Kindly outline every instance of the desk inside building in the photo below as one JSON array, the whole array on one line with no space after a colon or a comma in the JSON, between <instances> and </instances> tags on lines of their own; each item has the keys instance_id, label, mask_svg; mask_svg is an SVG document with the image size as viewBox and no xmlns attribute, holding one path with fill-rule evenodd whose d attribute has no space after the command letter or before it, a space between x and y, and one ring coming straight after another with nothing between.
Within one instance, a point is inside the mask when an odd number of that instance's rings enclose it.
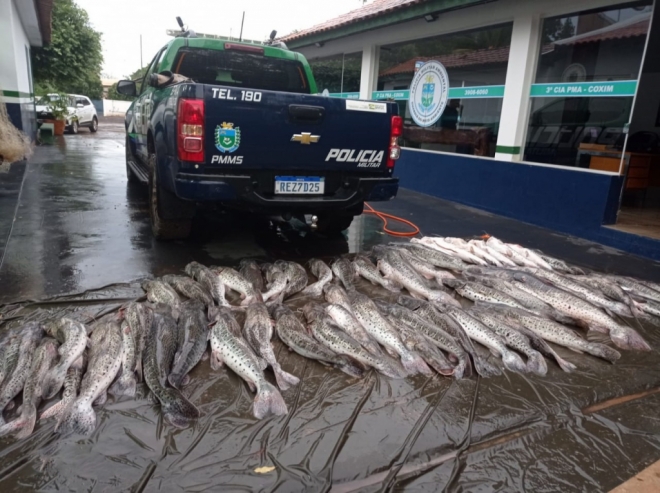
<instances>
[{"instance_id":1,"label":"desk inside building","mask_svg":"<svg viewBox=\"0 0 660 493\"><path fill-rule=\"evenodd\" d=\"M660 154L655 154L632 152L623 153L623 166L621 166L621 151L602 144L588 144L584 143L579 146L576 165L580 167L617 173L626 174L625 190L645 190L650 187L660 187Z\"/></svg>"}]
</instances>

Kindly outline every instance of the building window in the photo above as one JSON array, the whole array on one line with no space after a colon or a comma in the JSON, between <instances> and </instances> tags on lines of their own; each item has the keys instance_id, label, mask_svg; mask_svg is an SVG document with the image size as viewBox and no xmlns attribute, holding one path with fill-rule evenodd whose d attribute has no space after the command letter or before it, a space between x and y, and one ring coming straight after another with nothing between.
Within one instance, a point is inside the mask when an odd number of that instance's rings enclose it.
<instances>
[{"instance_id":1,"label":"building window","mask_svg":"<svg viewBox=\"0 0 660 493\"><path fill-rule=\"evenodd\" d=\"M337 97L350 97L357 98L360 87L361 67L362 55L360 51L359 53L343 54L330 57L308 60L310 65L319 91L322 92L327 89L330 94Z\"/></svg>"},{"instance_id":2,"label":"building window","mask_svg":"<svg viewBox=\"0 0 660 493\"><path fill-rule=\"evenodd\" d=\"M652 1L644 1L603 10L580 12L567 16L548 18L543 21L540 54L536 76L531 93L532 100L526 140L524 159L529 161L618 172L627 127L629 122L652 13Z\"/></svg>"},{"instance_id":3,"label":"building window","mask_svg":"<svg viewBox=\"0 0 660 493\"><path fill-rule=\"evenodd\" d=\"M404 116L404 134L403 145L408 147L483 156L494 156L499 126L512 30L512 24L508 23L479 30L438 36L395 45L382 46L380 52L378 90L373 96L377 99L396 99L399 103L400 115ZM432 60L439 61L446 68L449 79L449 99L445 110L434 126L423 128L418 126L412 121L408 107L408 89L415 73L423 63Z\"/></svg>"}]
</instances>

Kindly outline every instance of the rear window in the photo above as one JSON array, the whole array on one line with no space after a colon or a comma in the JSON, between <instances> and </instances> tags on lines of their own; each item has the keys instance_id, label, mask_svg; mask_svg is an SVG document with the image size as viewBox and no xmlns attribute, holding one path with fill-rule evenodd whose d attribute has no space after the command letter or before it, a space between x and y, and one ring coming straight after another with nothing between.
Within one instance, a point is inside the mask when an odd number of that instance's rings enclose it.
<instances>
[{"instance_id":1,"label":"rear window","mask_svg":"<svg viewBox=\"0 0 660 493\"><path fill-rule=\"evenodd\" d=\"M268 57L262 55L230 50L223 51L194 48L182 48L178 52L171 72L180 74L192 79L198 83L223 85L227 86L276 91L299 93L310 93L309 86L303 66L300 62Z\"/></svg>"}]
</instances>

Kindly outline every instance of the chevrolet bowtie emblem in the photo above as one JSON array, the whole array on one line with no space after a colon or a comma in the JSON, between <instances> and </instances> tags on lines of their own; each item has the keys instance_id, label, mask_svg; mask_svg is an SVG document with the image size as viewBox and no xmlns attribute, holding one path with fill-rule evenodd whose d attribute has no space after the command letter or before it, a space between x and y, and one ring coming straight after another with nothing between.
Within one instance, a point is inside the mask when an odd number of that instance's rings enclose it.
<instances>
[{"instance_id":1,"label":"chevrolet bowtie emblem","mask_svg":"<svg viewBox=\"0 0 660 493\"><path fill-rule=\"evenodd\" d=\"M301 144L308 145L311 143L317 143L321 137L318 135L313 135L308 132L303 132L300 134L294 134L291 139L291 141L296 142L300 142Z\"/></svg>"}]
</instances>

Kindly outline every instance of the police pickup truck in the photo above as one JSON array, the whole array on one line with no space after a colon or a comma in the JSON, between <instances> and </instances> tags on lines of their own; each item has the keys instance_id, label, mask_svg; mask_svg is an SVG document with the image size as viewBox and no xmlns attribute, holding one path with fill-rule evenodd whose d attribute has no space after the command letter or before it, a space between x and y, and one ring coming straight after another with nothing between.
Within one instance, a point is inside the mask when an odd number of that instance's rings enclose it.
<instances>
[{"instance_id":1,"label":"police pickup truck","mask_svg":"<svg viewBox=\"0 0 660 493\"><path fill-rule=\"evenodd\" d=\"M214 202L226 207L254 213L290 217L310 217L320 232L331 234L347 229L354 217L362 213L364 201L381 201L395 198L399 180L392 176L395 161L399 156L398 138L403 130L396 103L338 99L319 95L312 72L305 58L275 41L262 45L198 37L188 34L176 37L163 47L152 60L142 81L119 81L118 92L136 97L126 115L126 169L129 182L148 182L151 224L154 237L161 239L186 238L189 234L197 203Z\"/></svg>"}]
</instances>

